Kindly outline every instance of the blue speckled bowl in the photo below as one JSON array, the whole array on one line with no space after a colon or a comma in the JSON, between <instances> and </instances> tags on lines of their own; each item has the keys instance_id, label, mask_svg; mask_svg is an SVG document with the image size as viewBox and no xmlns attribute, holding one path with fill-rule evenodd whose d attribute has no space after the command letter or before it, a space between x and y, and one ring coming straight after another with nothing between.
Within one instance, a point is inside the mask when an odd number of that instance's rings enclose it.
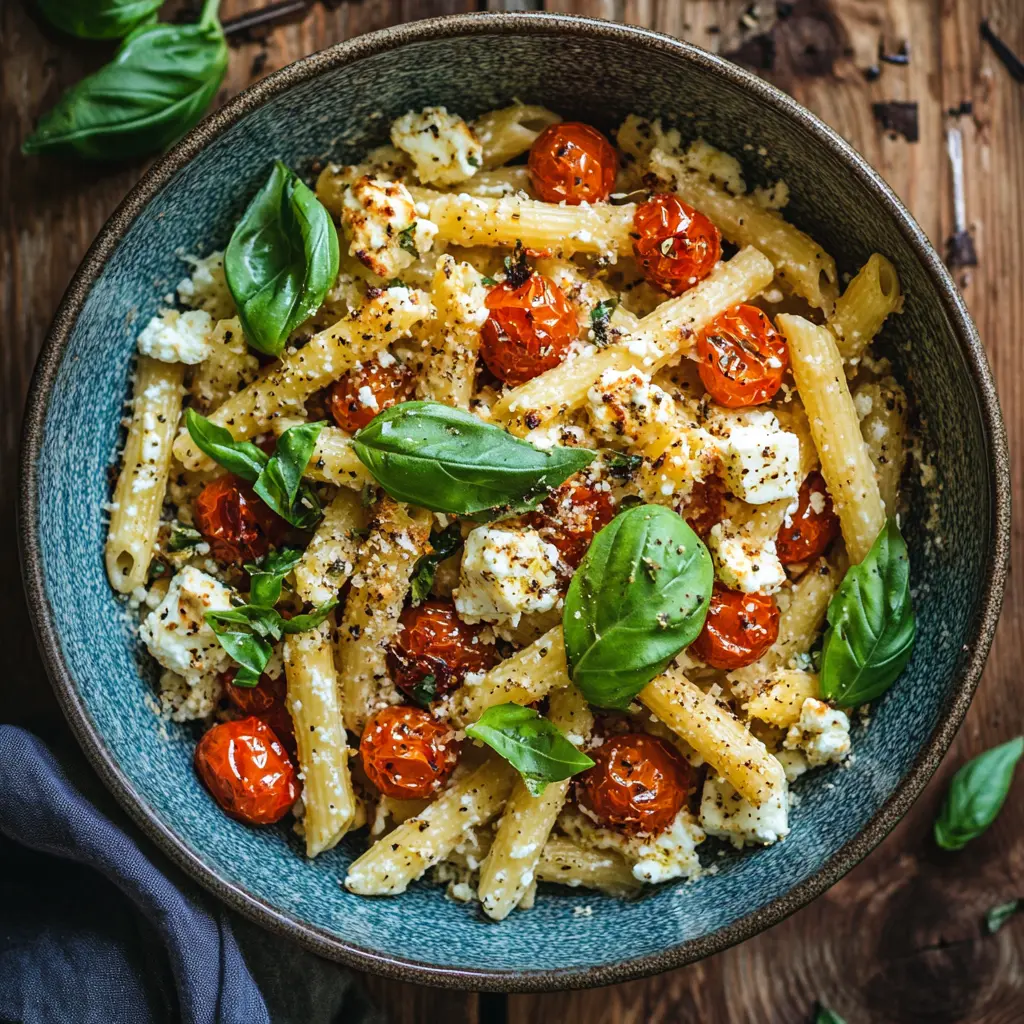
<instances>
[{"instance_id":1,"label":"blue speckled bowl","mask_svg":"<svg viewBox=\"0 0 1024 1024\"><path fill-rule=\"evenodd\" d=\"M240 911L330 957L403 979L479 989L540 989L603 984L648 974L704 957L775 923L832 885L890 831L929 778L967 709L994 631L1007 571L1009 532L1008 454L993 384L976 332L950 279L924 235L883 182L839 137L785 95L714 55L648 31L567 16L457 16L375 33L332 48L274 74L207 119L141 181L104 228L67 292L38 365L25 426L21 528L28 595L48 667L66 714L101 776L145 830L196 878ZM897 265L907 298L905 313L886 328L886 340L918 403L940 475L938 544L925 544L925 496L916 492L909 528L919 625L917 649L905 676L874 710L870 730L855 738L857 760L846 770L816 773L802 784L789 840L763 851L718 859L719 872L694 884L662 886L632 904L567 890L542 894L536 907L495 926L425 884L396 899L364 899L347 894L338 883L354 851L349 843L309 863L285 830L248 830L222 816L191 771L192 735L155 717L145 699L151 691L124 610L109 590L103 569L104 503L137 325L151 316L184 268L175 254L224 246L235 219L276 156L300 168L317 156L351 159L384 140L390 119L411 108L443 103L468 117L516 97L610 127L628 112L667 116L741 158L750 181L783 176L794 196L787 215L832 251L842 271L853 271L875 249ZM762 145L771 156L768 173L755 153Z\"/></svg>"}]
</instances>

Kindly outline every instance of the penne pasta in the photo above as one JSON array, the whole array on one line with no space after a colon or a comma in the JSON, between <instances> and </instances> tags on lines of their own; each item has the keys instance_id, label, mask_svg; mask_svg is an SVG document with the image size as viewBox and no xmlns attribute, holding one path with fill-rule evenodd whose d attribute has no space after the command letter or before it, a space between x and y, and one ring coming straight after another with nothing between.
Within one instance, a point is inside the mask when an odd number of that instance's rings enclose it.
<instances>
[{"instance_id":1,"label":"penne pasta","mask_svg":"<svg viewBox=\"0 0 1024 1024\"><path fill-rule=\"evenodd\" d=\"M235 317L218 321L213 331L210 355L195 367L188 390L197 408L202 412L218 408L230 397L250 383L259 373L259 360L249 352L239 319Z\"/></svg>"},{"instance_id":2,"label":"penne pasta","mask_svg":"<svg viewBox=\"0 0 1024 1024\"><path fill-rule=\"evenodd\" d=\"M485 113L470 125L483 147L482 165L485 171L499 167L528 151L540 132L549 125L561 121L560 116L542 106L517 103Z\"/></svg>"},{"instance_id":3,"label":"penne pasta","mask_svg":"<svg viewBox=\"0 0 1024 1024\"><path fill-rule=\"evenodd\" d=\"M799 719L804 701L809 697L820 698L817 674L796 670L781 670L768 678L765 685L746 702L744 709L750 717L780 728L787 728Z\"/></svg>"},{"instance_id":4,"label":"penne pasta","mask_svg":"<svg viewBox=\"0 0 1024 1024\"><path fill-rule=\"evenodd\" d=\"M545 845L536 869L537 878L541 881L598 890L613 896L628 897L636 895L642 885L634 876L627 860L615 851L607 849L590 849L564 836L552 836Z\"/></svg>"},{"instance_id":5,"label":"penne pasta","mask_svg":"<svg viewBox=\"0 0 1024 1024\"><path fill-rule=\"evenodd\" d=\"M834 310L828 321L828 325L836 335L839 352L845 361L856 362L865 348L875 338L889 314L902 311L903 300L898 275L892 262L875 252L851 280L843 294L836 301Z\"/></svg>"},{"instance_id":6,"label":"penne pasta","mask_svg":"<svg viewBox=\"0 0 1024 1024\"><path fill-rule=\"evenodd\" d=\"M305 475L315 481L325 482L352 489L362 489L365 485L374 483L373 478L357 456L352 445L351 437L337 427L326 426L320 432ZM291 421L283 419L277 422L281 425L289 425Z\"/></svg>"},{"instance_id":7,"label":"penne pasta","mask_svg":"<svg viewBox=\"0 0 1024 1024\"><path fill-rule=\"evenodd\" d=\"M364 528L368 517L359 495L342 488L324 509L324 516L295 570L295 591L300 599L318 606L338 596L342 587L352 574L362 541L360 535Z\"/></svg>"},{"instance_id":8,"label":"penne pasta","mask_svg":"<svg viewBox=\"0 0 1024 1024\"><path fill-rule=\"evenodd\" d=\"M899 487L907 456L905 441L908 429L907 418L908 411L906 394L897 382L890 377L878 382L866 382L858 386L854 394L854 405L860 420L860 429L872 463L886 515L891 516L896 513Z\"/></svg>"}]
</instances>

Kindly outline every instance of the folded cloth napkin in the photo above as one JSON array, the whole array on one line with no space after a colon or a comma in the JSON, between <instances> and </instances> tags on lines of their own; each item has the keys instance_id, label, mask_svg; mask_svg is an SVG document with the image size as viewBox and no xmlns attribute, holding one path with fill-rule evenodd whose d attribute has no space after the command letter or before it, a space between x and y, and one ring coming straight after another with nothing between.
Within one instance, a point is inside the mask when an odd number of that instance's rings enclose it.
<instances>
[{"instance_id":1,"label":"folded cloth napkin","mask_svg":"<svg viewBox=\"0 0 1024 1024\"><path fill-rule=\"evenodd\" d=\"M60 762L34 735L13 726L0 726L0 1020L29 1024L143 1024L181 1021L187 1024L342 1024L370 1024L377 1019L353 983L350 973L235 917L181 874L138 834L98 783L76 749L61 750Z\"/></svg>"}]
</instances>

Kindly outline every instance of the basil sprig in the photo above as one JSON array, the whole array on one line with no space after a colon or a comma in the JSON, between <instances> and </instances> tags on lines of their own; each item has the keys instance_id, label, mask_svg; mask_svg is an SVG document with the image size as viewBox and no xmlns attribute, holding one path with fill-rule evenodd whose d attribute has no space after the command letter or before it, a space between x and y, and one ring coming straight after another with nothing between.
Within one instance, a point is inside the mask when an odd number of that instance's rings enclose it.
<instances>
[{"instance_id":1,"label":"basil sprig","mask_svg":"<svg viewBox=\"0 0 1024 1024\"><path fill-rule=\"evenodd\" d=\"M713 566L706 548L679 514L659 505L638 505L617 516L597 534L569 586L564 605L563 628L571 678L591 703L603 708L622 709L698 635L705 621L713 584Z\"/></svg>"},{"instance_id":2,"label":"basil sprig","mask_svg":"<svg viewBox=\"0 0 1024 1024\"><path fill-rule=\"evenodd\" d=\"M256 564L247 563L243 566L250 576L250 604L263 607L273 607L280 598L284 579L296 566L302 558L303 553L300 549L282 548L269 553Z\"/></svg>"},{"instance_id":3,"label":"basil sprig","mask_svg":"<svg viewBox=\"0 0 1024 1024\"><path fill-rule=\"evenodd\" d=\"M113 61L73 86L40 121L21 149L26 154L74 155L97 160L113 160L143 156L168 147L200 120L220 85L228 64L228 48L216 14L220 0L206 0L198 25L142 24L129 33Z\"/></svg>"},{"instance_id":4,"label":"basil sprig","mask_svg":"<svg viewBox=\"0 0 1024 1024\"><path fill-rule=\"evenodd\" d=\"M224 266L227 283L236 304L245 335L251 347L275 357L282 351L291 332L318 310L339 271L339 241L330 215L304 181L278 160L266 182L250 203L234 231L225 252Z\"/></svg>"},{"instance_id":5,"label":"basil sprig","mask_svg":"<svg viewBox=\"0 0 1024 1024\"><path fill-rule=\"evenodd\" d=\"M535 507L551 489L591 463L597 453L583 449L560 447L542 450L462 410L431 401L414 401L397 404L378 414L353 440L353 450L384 490L395 500L409 502L432 511L484 519L523 513Z\"/></svg>"},{"instance_id":6,"label":"basil sprig","mask_svg":"<svg viewBox=\"0 0 1024 1024\"><path fill-rule=\"evenodd\" d=\"M419 604L430 595L438 565L461 549L463 545L462 533L458 523L454 522L441 531L435 530L431 532L429 540L430 551L420 557L415 566L411 579L410 597L413 605Z\"/></svg>"},{"instance_id":7,"label":"basil sprig","mask_svg":"<svg viewBox=\"0 0 1024 1024\"><path fill-rule=\"evenodd\" d=\"M1015 899L1005 903L994 906L987 911L985 920L988 933L995 934L1007 921L1024 907L1024 900Z\"/></svg>"},{"instance_id":8,"label":"basil sprig","mask_svg":"<svg viewBox=\"0 0 1024 1024\"><path fill-rule=\"evenodd\" d=\"M533 796L541 796L548 783L566 779L593 766L593 760L577 749L556 726L533 709L512 703L490 706L477 722L466 728L467 735L485 743L516 768Z\"/></svg>"},{"instance_id":9,"label":"basil sprig","mask_svg":"<svg viewBox=\"0 0 1024 1024\"><path fill-rule=\"evenodd\" d=\"M944 804L934 824L934 835L938 846L948 850L958 850L987 830L999 813L1010 789L1016 766L1024 751L1024 737L1020 737L988 750L968 762L957 771L952 780Z\"/></svg>"},{"instance_id":10,"label":"basil sprig","mask_svg":"<svg viewBox=\"0 0 1024 1024\"><path fill-rule=\"evenodd\" d=\"M90 39L120 39L134 28L153 16L163 4L165 0L37 0L37 4L46 19L57 28L76 37Z\"/></svg>"},{"instance_id":11,"label":"basil sprig","mask_svg":"<svg viewBox=\"0 0 1024 1024\"><path fill-rule=\"evenodd\" d=\"M282 432L273 455L269 456L249 441L235 441L228 430L215 424L190 407L186 411L186 426L190 436L199 449L228 471L253 484L254 491L269 507L293 526L306 530L313 528L323 513L313 487L303 482L302 476L311 457L324 421L300 424Z\"/></svg>"},{"instance_id":12,"label":"basil sprig","mask_svg":"<svg viewBox=\"0 0 1024 1024\"><path fill-rule=\"evenodd\" d=\"M859 564L850 567L830 603L827 614L829 627L825 635L821 656L820 685L823 696L847 708L874 700L887 690L903 670L911 654L916 628L911 601L907 549L895 520L891 518L880 532L866 558Z\"/></svg>"}]
</instances>

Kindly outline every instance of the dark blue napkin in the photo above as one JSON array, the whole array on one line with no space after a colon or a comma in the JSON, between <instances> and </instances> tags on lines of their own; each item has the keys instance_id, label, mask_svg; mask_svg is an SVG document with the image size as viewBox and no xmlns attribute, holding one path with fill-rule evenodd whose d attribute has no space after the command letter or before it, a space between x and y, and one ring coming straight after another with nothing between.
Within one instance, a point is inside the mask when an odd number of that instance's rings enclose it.
<instances>
[{"instance_id":1,"label":"dark blue napkin","mask_svg":"<svg viewBox=\"0 0 1024 1024\"><path fill-rule=\"evenodd\" d=\"M240 919L194 885L140 837L101 787L76 750L61 750L60 762L33 734L11 726L0 726L0 1021L27 1024L170 1024L286 1024L370 1024L375 1018L350 973Z\"/></svg>"}]
</instances>

